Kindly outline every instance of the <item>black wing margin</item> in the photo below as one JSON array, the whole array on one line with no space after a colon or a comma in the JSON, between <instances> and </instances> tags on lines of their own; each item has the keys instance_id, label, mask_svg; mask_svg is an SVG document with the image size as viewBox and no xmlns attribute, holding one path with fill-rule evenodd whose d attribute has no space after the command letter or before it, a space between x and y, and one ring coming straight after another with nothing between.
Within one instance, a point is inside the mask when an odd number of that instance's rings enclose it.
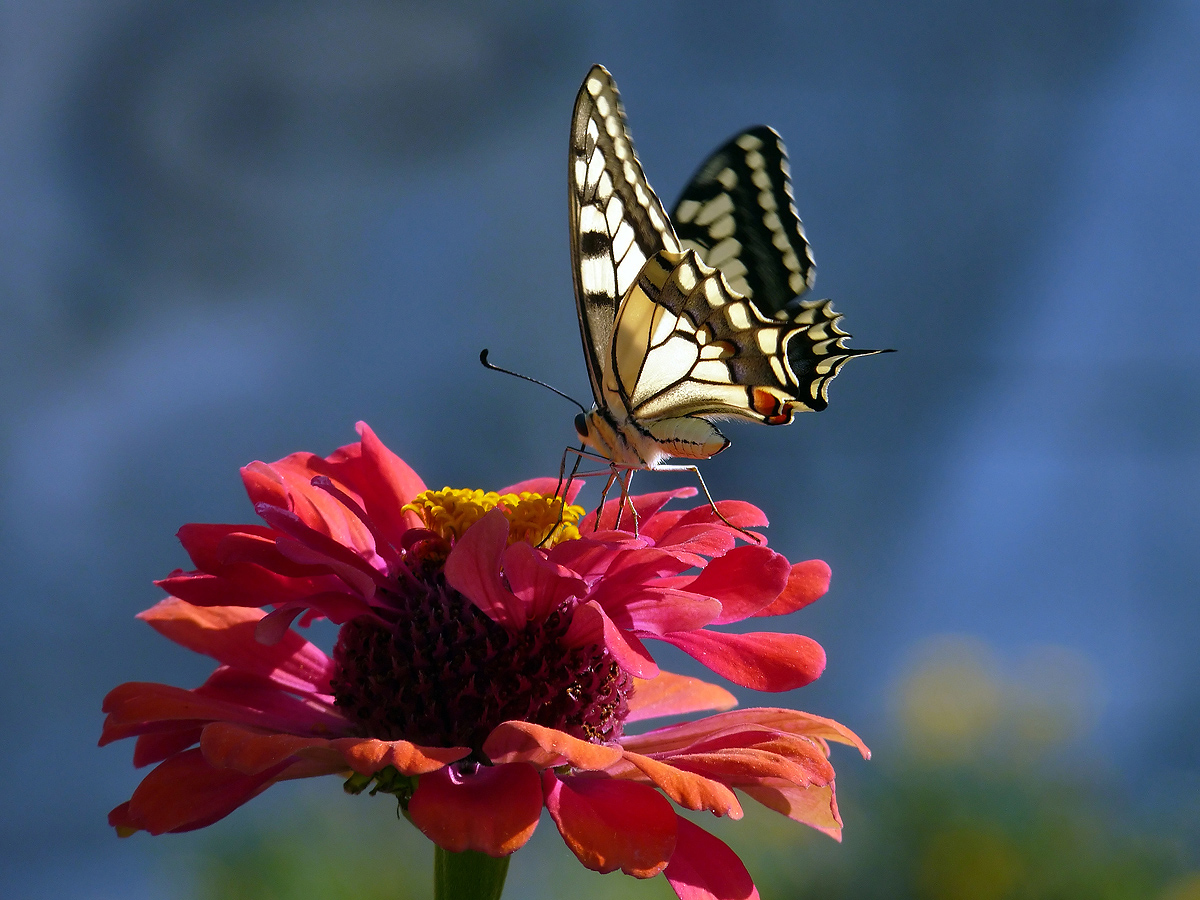
<instances>
[{"instance_id":1,"label":"black wing margin","mask_svg":"<svg viewBox=\"0 0 1200 900\"><path fill-rule=\"evenodd\" d=\"M752 300L765 315L788 320L798 308L795 299L809 290L815 281L815 264L793 199L786 150L778 134L768 126L758 126L734 136L707 159L685 188L670 217L683 248L694 249L707 265L720 269L732 289Z\"/></svg>"}]
</instances>

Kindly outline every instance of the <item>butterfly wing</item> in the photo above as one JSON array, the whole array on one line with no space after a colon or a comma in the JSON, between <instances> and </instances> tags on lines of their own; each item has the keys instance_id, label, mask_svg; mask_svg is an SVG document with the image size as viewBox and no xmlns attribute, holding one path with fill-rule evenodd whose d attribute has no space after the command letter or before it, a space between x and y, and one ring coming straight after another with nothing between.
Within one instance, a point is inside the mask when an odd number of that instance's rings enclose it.
<instances>
[{"instance_id":1,"label":"butterfly wing","mask_svg":"<svg viewBox=\"0 0 1200 900\"><path fill-rule=\"evenodd\" d=\"M630 137L617 88L607 70L597 65L588 73L577 96L572 121L569 154L569 208L572 269L582 340L596 404L604 404L602 386L618 305L648 259L663 250L678 252L679 244L663 206L647 182Z\"/></svg>"},{"instance_id":2,"label":"butterfly wing","mask_svg":"<svg viewBox=\"0 0 1200 900\"><path fill-rule=\"evenodd\" d=\"M660 252L644 266L633 288L626 294L615 322L611 375L605 387L617 394L633 420L645 423L691 416L740 419L774 425L791 423L795 411L820 411L827 406L827 386L848 359L880 351L847 349L843 343L849 335L839 327L840 318L828 300L803 302L786 320L765 317L751 301L730 290L722 273L702 263L693 249L682 253Z\"/></svg>"},{"instance_id":3,"label":"butterfly wing","mask_svg":"<svg viewBox=\"0 0 1200 900\"><path fill-rule=\"evenodd\" d=\"M695 250L703 262L722 271L730 288L751 300L765 314L786 319L797 306L793 301L814 285L816 269L793 199L786 150L777 132L766 126L757 126L733 137L706 160L685 188L671 215L682 248Z\"/></svg>"}]
</instances>

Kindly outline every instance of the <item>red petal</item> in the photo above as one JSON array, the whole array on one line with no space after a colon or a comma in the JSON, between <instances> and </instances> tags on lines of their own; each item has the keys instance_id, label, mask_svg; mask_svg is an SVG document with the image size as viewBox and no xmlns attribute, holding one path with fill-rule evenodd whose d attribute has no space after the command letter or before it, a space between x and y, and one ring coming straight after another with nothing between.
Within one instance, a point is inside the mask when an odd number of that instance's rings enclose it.
<instances>
[{"instance_id":1,"label":"red petal","mask_svg":"<svg viewBox=\"0 0 1200 900\"><path fill-rule=\"evenodd\" d=\"M693 486L668 491L634 496L628 498L637 512L637 517L646 529L652 529L651 521L661 508L673 499L695 496L698 492ZM600 521L610 528L617 515L619 500L610 500L604 505ZM578 524L579 532L586 533L593 530L596 519L597 511L593 509ZM622 517L623 531L632 533L634 529L634 518L627 507Z\"/></svg>"},{"instance_id":2,"label":"red petal","mask_svg":"<svg viewBox=\"0 0 1200 900\"><path fill-rule=\"evenodd\" d=\"M133 765L137 768L162 761L195 745L201 738L202 726L187 725L181 728L160 732L143 734L137 737L133 757Z\"/></svg>"},{"instance_id":3,"label":"red petal","mask_svg":"<svg viewBox=\"0 0 1200 900\"><path fill-rule=\"evenodd\" d=\"M117 807L110 815L110 823L120 830L144 830L152 834L194 830L219 820L270 786L282 771L282 765L251 777L231 770L215 769L207 763L199 749L193 749L170 758L151 771L142 781L127 804Z\"/></svg>"},{"instance_id":4,"label":"red petal","mask_svg":"<svg viewBox=\"0 0 1200 900\"><path fill-rule=\"evenodd\" d=\"M658 636L666 633L692 631L702 628L717 618L722 608L719 600L687 591L651 585L640 585L622 592L617 598L609 591L595 591L591 596L622 630L635 632L645 636Z\"/></svg>"},{"instance_id":5,"label":"red petal","mask_svg":"<svg viewBox=\"0 0 1200 900\"><path fill-rule=\"evenodd\" d=\"M569 764L574 768L586 770L602 770L618 762L623 754L618 748L588 742L551 728L521 721L508 721L496 726L485 741L482 749L488 759L496 763L528 762L539 768L549 768Z\"/></svg>"},{"instance_id":6,"label":"red petal","mask_svg":"<svg viewBox=\"0 0 1200 900\"><path fill-rule=\"evenodd\" d=\"M662 716L679 715L702 711L731 709L737 705L737 699L727 689L690 677L662 671L652 679L635 678L633 694L629 698L630 714L625 721L630 722Z\"/></svg>"},{"instance_id":7,"label":"red petal","mask_svg":"<svg viewBox=\"0 0 1200 900\"><path fill-rule=\"evenodd\" d=\"M328 476L336 487L359 501L359 494L346 480L346 473L354 474L361 467L359 444L353 444L339 449L327 460L310 453L296 453L271 464L254 462L242 469L243 481L254 506L268 505L291 513L308 527L337 543L368 556L374 555L375 541L369 530L358 516L328 492L310 484L313 478L320 475Z\"/></svg>"},{"instance_id":8,"label":"red petal","mask_svg":"<svg viewBox=\"0 0 1200 900\"><path fill-rule=\"evenodd\" d=\"M721 614L712 624L725 624L738 621L757 614L777 599L788 583L790 568L788 561L781 555L761 546L739 546L713 561L686 587L688 591L713 597L721 601Z\"/></svg>"},{"instance_id":9,"label":"red petal","mask_svg":"<svg viewBox=\"0 0 1200 900\"><path fill-rule=\"evenodd\" d=\"M659 639L677 646L707 667L737 684L757 690L776 692L790 690L808 684L820 675L825 665L825 654L820 645L807 636L766 632L739 634L725 634L706 631L668 633Z\"/></svg>"},{"instance_id":10,"label":"red petal","mask_svg":"<svg viewBox=\"0 0 1200 900\"><path fill-rule=\"evenodd\" d=\"M619 868L627 874L642 878L653 877L665 868L675 847L676 816L668 801L652 788L641 784L604 778L557 778L551 770L543 773L545 804L565 842L585 867L601 873L611 872Z\"/></svg>"},{"instance_id":11,"label":"red petal","mask_svg":"<svg viewBox=\"0 0 1200 900\"><path fill-rule=\"evenodd\" d=\"M758 616L770 616L787 614L807 606L827 593L831 577L830 567L820 559L799 562L792 566L787 584L778 598L767 607L754 614Z\"/></svg>"},{"instance_id":12,"label":"red petal","mask_svg":"<svg viewBox=\"0 0 1200 900\"><path fill-rule=\"evenodd\" d=\"M344 588L343 583L329 572L328 567L321 567L326 574L314 577L297 578L281 575L253 565L239 565L230 568L226 574L218 575L177 570L155 584L170 594L197 606L229 606L260 607L288 602L323 590Z\"/></svg>"},{"instance_id":13,"label":"red petal","mask_svg":"<svg viewBox=\"0 0 1200 900\"><path fill-rule=\"evenodd\" d=\"M542 808L541 786L537 771L526 763L495 766L480 766L471 774L462 774L452 765L422 776L408 807L409 817L422 832L439 846L452 852L475 850L497 858L511 854L526 843L536 827Z\"/></svg>"},{"instance_id":14,"label":"red petal","mask_svg":"<svg viewBox=\"0 0 1200 900\"><path fill-rule=\"evenodd\" d=\"M334 667L333 661L321 650L294 632L288 631L279 642L269 646L258 642L255 636L256 624L266 615L262 610L239 607L198 607L169 597L138 616L171 640L195 652L210 656L223 664L264 675L284 688L300 692L331 693L330 680Z\"/></svg>"},{"instance_id":15,"label":"red petal","mask_svg":"<svg viewBox=\"0 0 1200 900\"><path fill-rule=\"evenodd\" d=\"M385 567L375 550L373 538L368 546L361 547L340 541L312 527L295 514L268 504L257 504L255 508L257 513L274 528L284 533L276 539L277 549L289 559L300 564L324 566L366 599L373 597L376 587L387 585L386 577L369 560L380 560L380 567Z\"/></svg>"},{"instance_id":16,"label":"red petal","mask_svg":"<svg viewBox=\"0 0 1200 900\"><path fill-rule=\"evenodd\" d=\"M658 668L647 650L637 637L618 628L595 601L589 601L574 610L571 624L562 639L563 646L574 647L600 643L602 635L604 645L619 665L635 677L652 678L658 674Z\"/></svg>"},{"instance_id":17,"label":"red petal","mask_svg":"<svg viewBox=\"0 0 1200 900\"><path fill-rule=\"evenodd\" d=\"M445 563L444 571L447 582L471 601L477 608L494 621L513 633L519 630L527 623L526 604L506 588L500 577L500 565L509 534L509 521L501 510L493 509L471 525L453 547Z\"/></svg>"},{"instance_id":18,"label":"red petal","mask_svg":"<svg viewBox=\"0 0 1200 900\"><path fill-rule=\"evenodd\" d=\"M679 818L677 847L664 874L680 900L758 900L759 895L747 870L736 854L723 842L687 820Z\"/></svg>"},{"instance_id":19,"label":"red petal","mask_svg":"<svg viewBox=\"0 0 1200 900\"><path fill-rule=\"evenodd\" d=\"M359 421L356 426L361 439L362 466L358 469L362 482L355 485L362 499L364 510L387 540L395 547L400 547L405 530L423 525L419 516L411 511L403 512L401 508L427 489L422 479L399 457L384 445L366 423Z\"/></svg>"},{"instance_id":20,"label":"red petal","mask_svg":"<svg viewBox=\"0 0 1200 900\"><path fill-rule=\"evenodd\" d=\"M524 542L518 542L507 548L503 554L504 574L514 595L524 604L528 621L540 622L568 598L580 596L586 589L585 582L569 569L547 560L545 554Z\"/></svg>"}]
</instances>

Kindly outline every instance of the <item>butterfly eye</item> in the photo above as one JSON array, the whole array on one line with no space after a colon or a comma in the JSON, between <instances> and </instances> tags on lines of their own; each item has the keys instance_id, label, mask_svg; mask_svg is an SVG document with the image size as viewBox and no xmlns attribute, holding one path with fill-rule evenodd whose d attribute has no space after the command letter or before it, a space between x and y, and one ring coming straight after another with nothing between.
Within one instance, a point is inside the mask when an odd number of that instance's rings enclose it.
<instances>
[{"instance_id":1,"label":"butterfly eye","mask_svg":"<svg viewBox=\"0 0 1200 900\"><path fill-rule=\"evenodd\" d=\"M581 413L575 416L574 423L577 433L581 439L586 437L588 433L588 428L585 415Z\"/></svg>"}]
</instances>

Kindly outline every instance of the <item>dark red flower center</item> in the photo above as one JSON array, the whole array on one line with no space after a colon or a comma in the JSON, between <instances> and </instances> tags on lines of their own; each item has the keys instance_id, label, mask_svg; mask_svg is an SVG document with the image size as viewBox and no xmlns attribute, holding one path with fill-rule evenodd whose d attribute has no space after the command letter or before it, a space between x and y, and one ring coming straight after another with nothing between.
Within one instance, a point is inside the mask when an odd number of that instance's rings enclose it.
<instances>
[{"instance_id":1,"label":"dark red flower center","mask_svg":"<svg viewBox=\"0 0 1200 900\"><path fill-rule=\"evenodd\" d=\"M444 580L441 561L435 556L419 566L414 579L400 581L382 596L389 604L378 611L381 618L360 617L342 626L333 654L337 669L332 683L336 703L366 736L386 740L404 739L420 745L471 747L482 760L481 746L493 728L504 721L518 720L554 728L590 742L608 742L620 736L633 681L601 645L565 648L562 641L571 619L568 604L514 634L491 620Z\"/></svg>"}]
</instances>

